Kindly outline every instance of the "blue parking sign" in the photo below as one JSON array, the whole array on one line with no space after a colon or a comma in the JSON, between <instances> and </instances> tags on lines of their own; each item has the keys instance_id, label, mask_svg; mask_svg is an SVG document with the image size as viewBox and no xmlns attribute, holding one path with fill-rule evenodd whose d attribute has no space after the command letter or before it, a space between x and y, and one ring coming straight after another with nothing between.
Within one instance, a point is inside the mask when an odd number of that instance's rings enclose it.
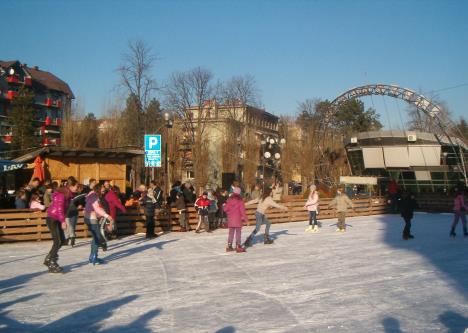
<instances>
[{"instance_id":1,"label":"blue parking sign","mask_svg":"<svg viewBox=\"0 0 468 333\"><path fill-rule=\"evenodd\" d=\"M161 135L145 135L144 139L145 147L145 167L161 167Z\"/></svg>"}]
</instances>

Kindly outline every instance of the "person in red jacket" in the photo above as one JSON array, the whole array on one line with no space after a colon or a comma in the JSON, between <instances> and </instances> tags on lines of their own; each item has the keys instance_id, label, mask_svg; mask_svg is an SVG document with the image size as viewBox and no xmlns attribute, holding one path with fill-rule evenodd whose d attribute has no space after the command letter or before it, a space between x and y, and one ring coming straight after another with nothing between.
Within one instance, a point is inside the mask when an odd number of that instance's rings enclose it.
<instances>
[{"instance_id":1,"label":"person in red jacket","mask_svg":"<svg viewBox=\"0 0 468 333\"><path fill-rule=\"evenodd\" d=\"M209 222L208 217L209 209L208 209L211 201L208 198L208 194L207 192L203 192L203 194L195 201L194 205L196 210L197 210L199 217L199 221L196 229L195 232L199 234L202 223L204 226L205 231L209 232L210 234L211 230L209 228Z\"/></svg>"},{"instance_id":2,"label":"person in red jacket","mask_svg":"<svg viewBox=\"0 0 468 333\"><path fill-rule=\"evenodd\" d=\"M114 222L112 226L113 233L115 234L117 231L116 222L117 210L118 210L122 213L126 213L126 209L122 204L120 200L114 187L107 181L104 184L106 191L104 198L108 205L109 213L109 214Z\"/></svg>"}]
</instances>

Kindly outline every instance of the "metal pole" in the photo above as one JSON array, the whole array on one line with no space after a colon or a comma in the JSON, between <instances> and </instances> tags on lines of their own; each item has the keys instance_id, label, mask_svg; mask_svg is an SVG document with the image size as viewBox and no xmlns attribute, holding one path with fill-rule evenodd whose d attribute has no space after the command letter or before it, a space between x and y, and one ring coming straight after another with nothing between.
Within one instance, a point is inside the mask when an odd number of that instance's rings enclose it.
<instances>
[{"instance_id":1,"label":"metal pole","mask_svg":"<svg viewBox=\"0 0 468 333\"><path fill-rule=\"evenodd\" d=\"M262 193L266 192L265 191L265 155L265 144L263 144L262 147Z\"/></svg>"}]
</instances>

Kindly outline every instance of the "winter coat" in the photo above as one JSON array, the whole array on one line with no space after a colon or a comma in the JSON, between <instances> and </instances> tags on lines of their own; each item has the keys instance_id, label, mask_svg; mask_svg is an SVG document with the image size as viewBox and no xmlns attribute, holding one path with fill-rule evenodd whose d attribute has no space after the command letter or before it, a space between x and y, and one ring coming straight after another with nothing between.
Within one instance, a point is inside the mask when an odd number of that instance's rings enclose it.
<instances>
[{"instance_id":1,"label":"winter coat","mask_svg":"<svg viewBox=\"0 0 468 333\"><path fill-rule=\"evenodd\" d=\"M338 213L339 212L347 212L348 207L353 208L354 208L354 206L352 202L346 194L342 193L341 194L337 194L335 198L329 203L328 207L335 207Z\"/></svg>"},{"instance_id":2,"label":"winter coat","mask_svg":"<svg viewBox=\"0 0 468 333\"><path fill-rule=\"evenodd\" d=\"M284 206L275 202L272 198L272 197L269 196L263 200L260 198L253 200L248 201L246 204L247 205L258 203L256 211L262 214L265 214L267 209L271 207L274 207L280 209L287 210L287 207Z\"/></svg>"},{"instance_id":3,"label":"winter coat","mask_svg":"<svg viewBox=\"0 0 468 333\"><path fill-rule=\"evenodd\" d=\"M183 195L179 195L175 202L175 205L178 211L182 211L186 210L186 205L185 200Z\"/></svg>"},{"instance_id":4,"label":"winter coat","mask_svg":"<svg viewBox=\"0 0 468 333\"><path fill-rule=\"evenodd\" d=\"M218 202L217 198L213 195L212 194L210 195L209 193L208 198L210 201L209 208L209 213L216 213L218 210L218 206L217 202Z\"/></svg>"},{"instance_id":5,"label":"winter coat","mask_svg":"<svg viewBox=\"0 0 468 333\"><path fill-rule=\"evenodd\" d=\"M77 195L71 199L70 204L67 210L66 217L69 218L78 216L78 206L85 206L86 201L85 200L87 194L83 193Z\"/></svg>"},{"instance_id":6,"label":"winter coat","mask_svg":"<svg viewBox=\"0 0 468 333\"><path fill-rule=\"evenodd\" d=\"M145 207L144 208L144 214L147 216L154 216L155 214L156 205L156 201L145 193L141 196L140 201L141 206Z\"/></svg>"},{"instance_id":7,"label":"winter coat","mask_svg":"<svg viewBox=\"0 0 468 333\"><path fill-rule=\"evenodd\" d=\"M272 190L272 196L273 200L277 201L281 201L282 196L283 192L283 187L281 186L275 186Z\"/></svg>"},{"instance_id":8,"label":"winter coat","mask_svg":"<svg viewBox=\"0 0 468 333\"><path fill-rule=\"evenodd\" d=\"M184 198L185 202L188 203L192 203L194 202L193 197L194 199L194 195L191 189L186 187L184 187L182 191Z\"/></svg>"},{"instance_id":9,"label":"winter coat","mask_svg":"<svg viewBox=\"0 0 468 333\"><path fill-rule=\"evenodd\" d=\"M233 228L237 228L242 227L242 221L247 221L247 217L246 212L245 205L241 197L236 194L232 194L230 198L229 198L224 206L223 210L227 215L228 227Z\"/></svg>"},{"instance_id":10,"label":"winter coat","mask_svg":"<svg viewBox=\"0 0 468 333\"><path fill-rule=\"evenodd\" d=\"M195 204L194 204L198 212L198 214L203 216L208 215L208 208L210 204L211 201L208 199L203 198L203 196L200 196L195 202Z\"/></svg>"},{"instance_id":11,"label":"winter coat","mask_svg":"<svg viewBox=\"0 0 468 333\"><path fill-rule=\"evenodd\" d=\"M227 217L223 209L224 204L226 203L229 198L228 196L220 195L218 201L218 217L223 218Z\"/></svg>"},{"instance_id":12,"label":"winter coat","mask_svg":"<svg viewBox=\"0 0 468 333\"><path fill-rule=\"evenodd\" d=\"M100 203L99 196L93 191L92 191L87 194L86 199L85 212L84 217L89 219L92 220L99 220L97 219L101 217L105 217L107 218L109 216L101 205Z\"/></svg>"},{"instance_id":13,"label":"winter coat","mask_svg":"<svg viewBox=\"0 0 468 333\"><path fill-rule=\"evenodd\" d=\"M319 202L319 197L318 192L314 192L312 195L312 197L309 195L308 199L305 205L305 208L309 211L317 211L318 206Z\"/></svg>"},{"instance_id":14,"label":"winter coat","mask_svg":"<svg viewBox=\"0 0 468 333\"><path fill-rule=\"evenodd\" d=\"M410 197L406 197L401 200L399 204L400 212L402 217L412 219L414 214L413 214L415 209L418 208L418 204L416 200L414 198Z\"/></svg>"},{"instance_id":15,"label":"winter coat","mask_svg":"<svg viewBox=\"0 0 468 333\"><path fill-rule=\"evenodd\" d=\"M30 209L39 211L43 211L45 208L46 207L39 202L37 201L32 201L30 204Z\"/></svg>"},{"instance_id":16,"label":"winter coat","mask_svg":"<svg viewBox=\"0 0 468 333\"><path fill-rule=\"evenodd\" d=\"M461 213L459 212L465 211L466 213L467 207L464 200L464 195L462 194L460 194L456 196L454 200L454 208L453 208L456 213Z\"/></svg>"},{"instance_id":17,"label":"winter coat","mask_svg":"<svg viewBox=\"0 0 468 333\"><path fill-rule=\"evenodd\" d=\"M117 214L117 209L124 214L126 211L125 207L122 204L116 193L111 189L105 194L104 198L108 205L109 209L109 214L115 221Z\"/></svg>"},{"instance_id":18,"label":"winter coat","mask_svg":"<svg viewBox=\"0 0 468 333\"><path fill-rule=\"evenodd\" d=\"M60 192L54 192L52 195L52 202L50 206L48 207L47 212L47 217L58 221L62 223L65 223L65 214L69 204L70 200L70 199L66 198L64 194Z\"/></svg>"}]
</instances>

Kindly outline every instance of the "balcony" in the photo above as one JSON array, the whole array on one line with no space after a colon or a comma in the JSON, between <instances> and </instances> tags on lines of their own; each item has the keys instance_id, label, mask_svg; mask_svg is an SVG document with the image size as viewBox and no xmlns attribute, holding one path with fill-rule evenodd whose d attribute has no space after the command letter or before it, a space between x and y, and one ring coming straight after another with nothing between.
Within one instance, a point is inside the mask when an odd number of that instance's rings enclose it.
<instances>
[{"instance_id":1,"label":"balcony","mask_svg":"<svg viewBox=\"0 0 468 333\"><path fill-rule=\"evenodd\" d=\"M8 100L12 100L14 97L18 96L18 92L17 91L9 90L8 89L6 96L6 97Z\"/></svg>"},{"instance_id":2,"label":"balcony","mask_svg":"<svg viewBox=\"0 0 468 333\"><path fill-rule=\"evenodd\" d=\"M48 107L51 107L53 103L53 100L50 98L46 98L44 102L44 105Z\"/></svg>"},{"instance_id":3,"label":"balcony","mask_svg":"<svg viewBox=\"0 0 468 333\"><path fill-rule=\"evenodd\" d=\"M19 78L15 75L10 75L8 76L7 77L7 82L10 83L19 83Z\"/></svg>"},{"instance_id":4,"label":"balcony","mask_svg":"<svg viewBox=\"0 0 468 333\"><path fill-rule=\"evenodd\" d=\"M24 84L27 86L32 86L32 78L30 77L24 77Z\"/></svg>"},{"instance_id":5,"label":"balcony","mask_svg":"<svg viewBox=\"0 0 468 333\"><path fill-rule=\"evenodd\" d=\"M4 135L3 138L3 142L9 144L11 144L12 139L12 135Z\"/></svg>"}]
</instances>

